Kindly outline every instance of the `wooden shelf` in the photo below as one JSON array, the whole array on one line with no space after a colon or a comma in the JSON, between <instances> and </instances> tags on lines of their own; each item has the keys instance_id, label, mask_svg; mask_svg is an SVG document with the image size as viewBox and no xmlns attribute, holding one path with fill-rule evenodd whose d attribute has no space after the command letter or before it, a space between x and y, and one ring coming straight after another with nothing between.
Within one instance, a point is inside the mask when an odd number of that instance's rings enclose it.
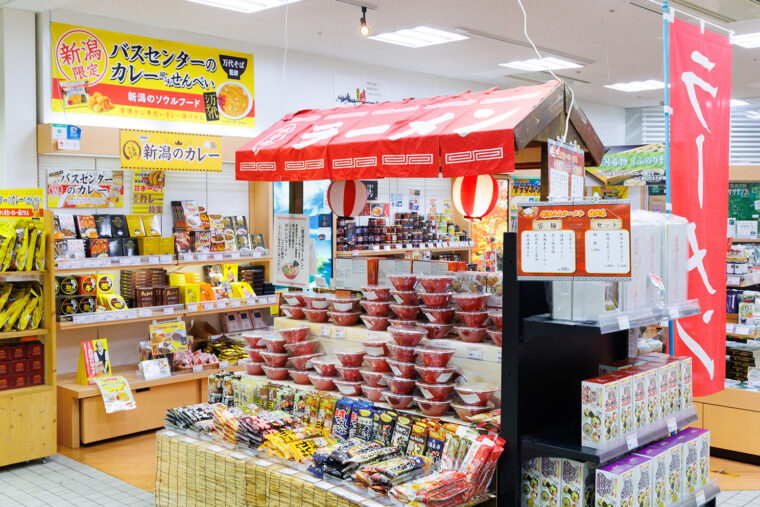
<instances>
[{"instance_id":1,"label":"wooden shelf","mask_svg":"<svg viewBox=\"0 0 760 507\"><path fill-rule=\"evenodd\" d=\"M463 251L470 252L472 251L473 247L467 246L455 247L429 248L410 248L374 251L375 250L359 250L336 252L335 257L340 258L364 257L389 256L401 255L409 252L422 251L434 253Z\"/></svg>"},{"instance_id":2,"label":"wooden shelf","mask_svg":"<svg viewBox=\"0 0 760 507\"><path fill-rule=\"evenodd\" d=\"M272 261L272 256L250 257L243 257L237 258L225 257L220 260L211 259L189 261L175 260L169 263L163 262L158 262L150 263L149 260L142 262L142 258L147 257L159 258L163 256L157 255L151 256L142 256L140 264L128 265L115 264L109 265L99 265L99 262L117 258L95 259L82 259L78 261L83 263L81 267L55 269L56 274L69 273L77 273L85 271L137 270L141 269L162 268L169 269L212 264L219 263L235 263L239 264L244 263L267 262ZM118 259L128 259L128 257L118 257ZM86 264L93 264L89 266Z\"/></svg>"},{"instance_id":3,"label":"wooden shelf","mask_svg":"<svg viewBox=\"0 0 760 507\"><path fill-rule=\"evenodd\" d=\"M0 280L7 280L12 281L18 279L36 278L45 275L47 271L5 271L0 273Z\"/></svg>"},{"instance_id":4,"label":"wooden shelf","mask_svg":"<svg viewBox=\"0 0 760 507\"><path fill-rule=\"evenodd\" d=\"M273 304L262 304L250 305L244 306L219 308L211 310L185 311L183 315L188 316L208 315L228 312L237 311L250 310L270 308Z\"/></svg>"},{"instance_id":5,"label":"wooden shelf","mask_svg":"<svg viewBox=\"0 0 760 507\"><path fill-rule=\"evenodd\" d=\"M735 243L760 243L760 238L732 238L734 244Z\"/></svg>"},{"instance_id":6,"label":"wooden shelf","mask_svg":"<svg viewBox=\"0 0 760 507\"><path fill-rule=\"evenodd\" d=\"M242 371L244 367L236 365L221 369L211 369L196 373L191 372L185 373L176 373L169 377L147 381L141 377L137 377L138 364L131 364L129 365L117 366L112 368L112 375L125 377L133 391L140 389L173 384L207 378L209 374L221 371ZM58 389L68 396L79 399L100 396L100 391L97 385L82 385L76 383L76 373L62 374L57 376L57 381Z\"/></svg>"},{"instance_id":7,"label":"wooden shelf","mask_svg":"<svg viewBox=\"0 0 760 507\"><path fill-rule=\"evenodd\" d=\"M48 334L47 330L43 328L38 329L6 332L0 332L0 340L33 336L44 336Z\"/></svg>"},{"instance_id":8,"label":"wooden shelf","mask_svg":"<svg viewBox=\"0 0 760 507\"><path fill-rule=\"evenodd\" d=\"M9 389L0 391L0 399L5 397L17 395L30 395L38 393L46 392L50 390L54 390L56 386L54 385L42 384L44 385L33 386L13 389Z\"/></svg>"}]
</instances>

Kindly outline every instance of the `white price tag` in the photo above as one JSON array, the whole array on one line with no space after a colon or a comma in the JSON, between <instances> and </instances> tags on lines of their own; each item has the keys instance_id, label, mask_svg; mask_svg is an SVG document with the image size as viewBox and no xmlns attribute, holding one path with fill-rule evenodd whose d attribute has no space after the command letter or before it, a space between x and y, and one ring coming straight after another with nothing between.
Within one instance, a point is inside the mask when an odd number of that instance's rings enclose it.
<instances>
[{"instance_id":1,"label":"white price tag","mask_svg":"<svg viewBox=\"0 0 760 507\"><path fill-rule=\"evenodd\" d=\"M143 318L150 317L152 316L152 312L150 309L146 308L140 308L142 309L138 309L138 313L139 317Z\"/></svg>"},{"instance_id":2,"label":"white price tag","mask_svg":"<svg viewBox=\"0 0 760 507\"><path fill-rule=\"evenodd\" d=\"M242 460L246 459L249 457L244 454L236 452L232 452L229 456L235 459Z\"/></svg>"},{"instance_id":3,"label":"white price tag","mask_svg":"<svg viewBox=\"0 0 760 507\"><path fill-rule=\"evenodd\" d=\"M362 506L367 507L383 507L383 504L381 504L373 500L367 500L361 504Z\"/></svg>"},{"instance_id":4,"label":"white price tag","mask_svg":"<svg viewBox=\"0 0 760 507\"><path fill-rule=\"evenodd\" d=\"M673 417L667 419L667 421L668 433L672 433L676 431L677 431L677 423L675 418Z\"/></svg>"},{"instance_id":5,"label":"white price tag","mask_svg":"<svg viewBox=\"0 0 760 507\"><path fill-rule=\"evenodd\" d=\"M209 256L208 254L204 253L197 253L196 256L198 261L204 261L208 260Z\"/></svg>"},{"instance_id":6,"label":"white price tag","mask_svg":"<svg viewBox=\"0 0 760 507\"><path fill-rule=\"evenodd\" d=\"M497 360L500 364L502 361L502 350L500 347L499 350L497 352Z\"/></svg>"},{"instance_id":7,"label":"white price tag","mask_svg":"<svg viewBox=\"0 0 760 507\"><path fill-rule=\"evenodd\" d=\"M127 319L127 312L122 312L113 312L113 320L125 320L126 317Z\"/></svg>"},{"instance_id":8,"label":"white price tag","mask_svg":"<svg viewBox=\"0 0 760 507\"><path fill-rule=\"evenodd\" d=\"M627 315L621 315L617 317L618 324L620 330L626 330L630 328L630 324L629 319Z\"/></svg>"},{"instance_id":9,"label":"white price tag","mask_svg":"<svg viewBox=\"0 0 760 507\"><path fill-rule=\"evenodd\" d=\"M121 257L123 258L119 258L119 265L122 266L130 266L139 265L140 261L139 257Z\"/></svg>"},{"instance_id":10,"label":"white price tag","mask_svg":"<svg viewBox=\"0 0 760 507\"><path fill-rule=\"evenodd\" d=\"M188 303L187 306L187 310L190 312L197 312L198 310L198 305L195 303Z\"/></svg>"},{"instance_id":11,"label":"white price tag","mask_svg":"<svg viewBox=\"0 0 760 507\"><path fill-rule=\"evenodd\" d=\"M305 475L301 477L300 478L300 479L306 482L314 484L320 481L320 479L316 477L309 475Z\"/></svg>"},{"instance_id":12,"label":"white price tag","mask_svg":"<svg viewBox=\"0 0 760 507\"><path fill-rule=\"evenodd\" d=\"M335 485L327 481L322 480L322 481L315 483L315 486L321 489L326 490L331 489L335 487Z\"/></svg>"},{"instance_id":13,"label":"white price tag","mask_svg":"<svg viewBox=\"0 0 760 507\"><path fill-rule=\"evenodd\" d=\"M467 351L467 355L468 359L482 360L482 349L474 347L469 347Z\"/></svg>"},{"instance_id":14,"label":"white price tag","mask_svg":"<svg viewBox=\"0 0 760 507\"><path fill-rule=\"evenodd\" d=\"M637 448L638 446L638 442L637 435L635 434L631 434L626 437L626 442L628 450L631 451Z\"/></svg>"},{"instance_id":15,"label":"white price tag","mask_svg":"<svg viewBox=\"0 0 760 507\"><path fill-rule=\"evenodd\" d=\"M219 368L225 368L229 367L229 361L227 360L220 360L219 363Z\"/></svg>"},{"instance_id":16,"label":"white price tag","mask_svg":"<svg viewBox=\"0 0 760 507\"><path fill-rule=\"evenodd\" d=\"M364 497L347 490L344 490L342 496L347 499L353 502L358 503L363 502L366 498Z\"/></svg>"},{"instance_id":17,"label":"white price tag","mask_svg":"<svg viewBox=\"0 0 760 507\"><path fill-rule=\"evenodd\" d=\"M346 338L346 331L345 329L340 327L336 327L335 330L335 338L339 338L344 339Z\"/></svg>"},{"instance_id":18,"label":"white price tag","mask_svg":"<svg viewBox=\"0 0 760 507\"><path fill-rule=\"evenodd\" d=\"M207 450L211 452L223 452L224 450L225 449L217 445L212 445L208 447Z\"/></svg>"},{"instance_id":19,"label":"white price tag","mask_svg":"<svg viewBox=\"0 0 760 507\"><path fill-rule=\"evenodd\" d=\"M255 259L263 257L262 256L262 254L260 252L256 251L253 251L251 257ZM238 257L239 259L239 255L238 253Z\"/></svg>"},{"instance_id":20,"label":"white price tag","mask_svg":"<svg viewBox=\"0 0 760 507\"><path fill-rule=\"evenodd\" d=\"M273 463L265 459L260 459L256 461L255 460L254 464L259 466L266 467L273 465L271 464Z\"/></svg>"},{"instance_id":21,"label":"white price tag","mask_svg":"<svg viewBox=\"0 0 760 507\"><path fill-rule=\"evenodd\" d=\"M197 441L198 440L191 437L187 436L181 439L184 442L189 444Z\"/></svg>"},{"instance_id":22,"label":"white price tag","mask_svg":"<svg viewBox=\"0 0 760 507\"><path fill-rule=\"evenodd\" d=\"M104 322L110 319L106 312L96 312L94 315L94 321L97 322Z\"/></svg>"},{"instance_id":23,"label":"white price tag","mask_svg":"<svg viewBox=\"0 0 760 507\"><path fill-rule=\"evenodd\" d=\"M375 331L368 331L367 334L367 338L368 340L381 338L382 337L381 334Z\"/></svg>"},{"instance_id":24,"label":"white price tag","mask_svg":"<svg viewBox=\"0 0 760 507\"><path fill-rule=\"evenodd\" d=\"M674 307L669 309L669 315L671 320L676 320L679 318L680 314L678 307Z\"/></svg>"},{"instance_id":25,"label":"white price tag","mask_svg":"<svg viewBox=\"0 0 760 507\"><path fill-rule=\"evenodd\" d=\"M391 245L383 245L383 250L387 251L391 251L392 249Z\"/></svg>"},{"instance_id":26,"label":"white price tag","mask_svg":"<svg viewBox=\"0 0 760 507\"><path fill-rule=\"evenodd\" d=\"M252 298L248 298L246 301L246 305L249 306L253 306L258 304L258 299L254 297Z\"/></svg>"},{"instance_id":27,"label":"white price tag","mask_svg":"<svg viewBox=\"0 0 760 507\"><path fill-rule=\"evenodd\" d=\"M395 244L395 249L397 250L401 250L403 249L403 245L401 244Z\"/></svg>"},{"instance_id":28,"label":"white price tag","mask_svg":"<svg viewBox=\"0 0 760 507\"><path fill-rule=\"evenodd\" d=\"M735 329L735 324L726 323L726 332L729 333L734 333Z\"/></svg>"},{"instance_id":29,"label":"white price tag","mask_svg":"<svg viewBox=\"0 0 760 507\"><path fill-rule=\"evenodd\" d=\"M199 373L203 371L203 365L193 365L192 371L194 372L192 373Z\"/></svg>"},{"instance_id":30,"label":"white price tag","mask_svg":"<svg viewBox=\"0 0 760 507\"><path fill-rule=\"evenodd\" d=\"M289 475L294 475L299 472L298 471L298 470L290 468L283 468L277 471L279 472L280 474L291 476Z\"/></svg>"},{"instance_id":31,"label":"white price tag","mask_svg":"<svg viewBox=\"0 0 760 507\"><path fill-rule=\"evenodd\" d=\"M734 333L738 335L742 335L746 336L751 334L750 329L750 327L746 325L736 325L734 329Z\"/></svg>"},{"instance_id":32,"label":"white price tag","mask_svg":"<svg viewBox=\"0 0 760 507\"><path fill-rule=\"evenodd\" d=\"M192 253L185 253L181 255L182 260L186 262L190 262L193 261L194 258Z\"/></svg>"},{"instance_id":33,"label":"white price tag","mask_svg":"<svg viewBox=\"0 0 760 507\"><path fill-rule=\"evenodd\" d=\"M380 251L380 246L378 245L373 245L373 251Z\"/></svg>"},{"instance_id":34,"label":"white price tag","mask_svg":"<svg viewBox=\"0 0 760 507\"><path fill-rule=\"evenodd\" d=\"M125 314L125 318L128 319L133 319L137 318L137 314L138 314L137 310L131 309L130 310L126 310Z\"/></svg>"},{"instance_id":35,"label":"white price tag","mask_svg":"<svg viewBox=\"0 0 760 507\"><path fill-rule=\"evenodd\" d=\"M330 326L324 326L324 325L320 327L320 336L327 337L331 337L332 335Z\"/></svg>"},{"instance_id":36,"label":"white price tag","mask_svg":"<svg viewBox=\"0 0 760 507\"><path fill-rule=\"evenodd\" d=\"M240 259L240 253L238 252L233 252L230 254L230 258L233 259Z\"/></svg>"},{"instance_id":37,"label":"white price tag","mask_svg":"<svg viewBox=\"0 0 760 507\"><path fill-rule=\"evenodd\" d=\"M160 263L163 264L168 264L172 263L172 256L170 255L160 255Z\"/></svg>"},{"instance_id":38,"label":"white price tag","mask_svg":"<svg viewBox=\"0 0 760 507\"><path fill-rule=\"evenodd\" d=\"M698 507L705 504L706 503L706 499L705 495L704 490L699 490L695 495L695 500L696 504Z\"/></svg>"},{"instance_id":39,"label":"white price tag","mask_svg":"<svg viewBox=\"0 0 760 507\"><path fill-rule=\"evenodd\" d=\"M409 249L413 249L414 247L414 245L410 243L406 245L406 248Z\"/></svg>"},{"instance_id":40,"label":"white price tag","mask_svg":"<svg viewBox=\"0 0 760 507\"><path fill-rule=\"evenodd\" d=\"M229 301L229 306L233 308L236 308L241 306L241 301L238 299L234 299Z\"/></svg>"},{"instance_id":41,"label":"white price tag","mask_svg":"<svg viewBox=\"0 0 760 507\"><path fill-rule=\"evenodd\" d=\"M741 278L738 276L728 276L726 281L727 285L729 285L736 286L741 284Z\"/></svg>"},{"instance_id":42,"label":"white price tag","mask_svg":"<svg viewBox=\"0 0 760 507\"><path fill-rule=\"evenodd\" d=\"M161 263L160 261L160 257L158 256L152 255L148 257L148 263L152 265L156 265Z\"/></svg>"},{"instance_id":43,"label":"white price tag","mask_svg":"<svg viewBox=\"0 0 760 507\"><path fill-rule=\"evenodd\" d=\"M168 307L163 309L163 314L166 315L172 315L175 313L173 307Z\"/></svg>"},{"instance_id":44,"label":"white price tag","mask_svg":"<svg viewBox=\"0 0 760 507\"><path fill-rule=\"evenodd\" d=\"M83 314L79 315L75 315L73 316L73 320L74 324L81 324L90 323L94 322L94 316L91 314Z\"/></svg>"},{"instance_id":45,"label":"white price tag","mask_svg":"<svg viewBox=\"0 0 760 507\"><path fill-rule=\"evenodd\" d=\"M211 303L207 303L203 304L203 310L212 310L216 308L217 308L217 304L214 302L209 302ZM219 305L219 309L224 307L224 303L220 301L218 307Z\"/></svg>"},{"instance_id":46,"label":"white price tag","mask_svg":"<svg viewBox=\"0 0 760 507\"><path fill-rule=\"evenodd\" d=\"M351 253L352 256L359 256L359 251L357 250L352 250Z\"/></svg>"},{"instance_id":47,"label":"white price tag","mask_svg":"<svg viewBox=\"0 0 760 507\"><path fill-rule=\"evenodd\" d=\"M213 259L216 261L222 261L223 259L223 255L220 253L217 253L213 254Z\"/></svg>"},{"instance_id":48,"label":"white price tag","mask_svg":"<svg viewBox=\"0 0 760 507\"><path fill-rule=\"evenodd\" d=\"M276 304L277 302L277 296L275 295L271 295L267 296L267 303L270 304Z\"/></svg>"},{"instance_id":49,"label":"white price tag","mask_svg":"<svg viewBox=\"0 0 760 507\"><path fill-rule=\"evenodd\" d=\"M173 431L169 430L165 430L163 433L164 436L169 437L173 437L177 435L177 433Z\"/></svg>"}]
</instances>

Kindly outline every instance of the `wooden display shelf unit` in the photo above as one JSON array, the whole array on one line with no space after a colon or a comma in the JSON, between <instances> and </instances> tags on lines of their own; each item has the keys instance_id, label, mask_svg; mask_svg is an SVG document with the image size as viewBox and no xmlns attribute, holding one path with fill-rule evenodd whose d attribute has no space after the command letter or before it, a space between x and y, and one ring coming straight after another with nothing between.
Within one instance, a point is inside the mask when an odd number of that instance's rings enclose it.
<instances>
[{"instance_id":1,"label":"wooden display shelf unit","mask_svg":"<svg viewBox=\"0 0 760 507\"><path fill-rule=\"evenodd\" d=\"M406 248L386 250L382 249L377 251L373 250L357 250L336 252L336 257L339 258L365 257L388 256L402 255L408 253L417 251L424 252L438 253L455 252L465 252L469 255L474 248L470 246L453 246L451 247L415 248Z\"/></svg>"},{"instance_id":2,"label":"wooden display shelf unit","mask_svg":"<svg viewBox=\"0 0 760 507\"><path fill-rule=\"evenodd\" d=\"M88 266L86 261L91 259L81 259L81 267L68 267L55 270L57 274L72 273L79 273L89 271L112 271L150 269L162 268L167 269L171 269L219 263L229 264L234 263L240 264L245 263L249 263L270 262L272 259L271 255L257 257L225 258L221 260L216 260L212 258L206 260L188 261L176 260L170 263L144 263L123 265L119 264L101 265L97 265L94 261L92 266Z\"/></svg>"},{"instance_id":3,"label":"wooden display shelf unit","mask_svg":"<svg viewBox=\"0 0 760 507\"><path fill-rule=\"evenodd\" d=\"M43 385L0 391L0 467L8 465L50 456L57 452L56 439L56 361L55 304L53 290L54 284L52 270L48 269L44 271L8 272L0 273L0 280L22 282L38 279L43 287L43 310L39 329L0 333L0 340L17 339L39 336L44 344L45 381ZM45 211L43 217L43 223L48 239L53 237L53 212ZM46 266L51 267L53 263L53 240L47 239L45 252Z\"/></svg>"},{"instance_id":4,"label":"wooden display shelf unit","mask_svg":"<svg viewBox=\"0 0 760 507\"><path fill-rule=\"evenodd\" d=\"M65 374L58 376L58 443L70 448L77 448L81 445L162 427L167 409L195 404L206 401L208 397L207 379L209 374L223 370L206 370L196 373L183 373L149 381L137 376L138 364L113 367L112 374L123 376L127 379L136 401L137 409L106 415L99 389L96 385L81 385L76 383L76 373ZM235 365L223 369L227 371L242 371L242 366Z\"/></svg>"},{"instance_id":5,"label":"wooden display shelf unit","mask_svg":"<svg viewBox=\"0 0 760 507\"><path fill-rule=\"evenodd\" d=\"M702 397L695 397L694 402L698 409L700 427L711 431L710 442L713 454L720 456L724 454L731 459L736 459L736 454L755 457L747 460L756 464L760 463L760 440L754 430L760 422L760 391L727 387L723 390L714 394ZM741 420L741 424L736 423Z\"/></svg>"}]
</instances>

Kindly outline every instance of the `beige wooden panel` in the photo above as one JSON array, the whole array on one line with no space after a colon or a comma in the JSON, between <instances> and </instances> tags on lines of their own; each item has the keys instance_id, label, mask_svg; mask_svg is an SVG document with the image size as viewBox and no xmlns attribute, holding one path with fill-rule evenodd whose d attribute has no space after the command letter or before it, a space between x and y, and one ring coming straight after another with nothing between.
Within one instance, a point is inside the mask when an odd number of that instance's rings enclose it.
<instances>
[{"instance_id":1,"label":"beige wooden panel","mask_svg":"<svg viewBox=\"0 0 760 507\"><path fill-rule=\"evenodd\" d=\"M137 406L135 410L123 411L106 414L102 398L98 397L87 398L80 400L80 430L82 443L88 443L147 430L162 427L164 423L165 411L170 408L200 403L199 395L198 380L186 382L181 382L169 385L152 387L145 391L133 392Z\"/></svg>"},{"instance_id":2,"label":"beige wooden panel","mask_svg":"<svg viewBox=\"0 0 760 507\"><path fill-rule=\"evenodd\" d=\"M713 447L756 455L760 455L760 433L752 429L760 427L760 413L747 410L704 404L703 428L711 431L710 443Z\"/></svg>"},{"instance_id":3,"label":"beige wooden panel","mask_svg":"<svg viewBox=\"0 0 760 507\"><path fill-rule=\"evenodd\" d=\"M55 386L37 386L13 391L13 393L0 396L0 420L4 420L3 432L0 432L0 466L35 459L56 454L56 399Z\"/></svg>"}]
</instances>

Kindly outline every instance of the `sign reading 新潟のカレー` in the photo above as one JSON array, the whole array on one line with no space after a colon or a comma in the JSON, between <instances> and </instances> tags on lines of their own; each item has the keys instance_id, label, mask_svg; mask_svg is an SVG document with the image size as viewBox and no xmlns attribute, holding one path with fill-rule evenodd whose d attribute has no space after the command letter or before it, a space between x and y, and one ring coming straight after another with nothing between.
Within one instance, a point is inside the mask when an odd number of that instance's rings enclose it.
<instances>
[{"instance_id":1,"label":"sign reading \u65b0\u6f5f\u306e\u30ab\u30ec\u30fc","mask_svg":"<svg viewBox=\"0 0 760 507\"><path fill-rule=\"evenodd\" d=\"M52 38L52 110L70 113L102 115L250 127L254 127L254 55L59 23L50 23Z\"/></svg>"},{"instance_id":2,"label":"sign reading \u65b0\u6f5f\u306e\u30ab\u30ec\u30fc","mask_svg":"<svg viewBox=\"0 0 760 507\"><path fill-rule=\"evenodd\" d=\"M209 172L222 172L222 136L165 132L148 130L142 130L120 129L120 149L121 165L122 169L144 170L175 170Z\"/></svg>"}]
</instances>

